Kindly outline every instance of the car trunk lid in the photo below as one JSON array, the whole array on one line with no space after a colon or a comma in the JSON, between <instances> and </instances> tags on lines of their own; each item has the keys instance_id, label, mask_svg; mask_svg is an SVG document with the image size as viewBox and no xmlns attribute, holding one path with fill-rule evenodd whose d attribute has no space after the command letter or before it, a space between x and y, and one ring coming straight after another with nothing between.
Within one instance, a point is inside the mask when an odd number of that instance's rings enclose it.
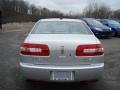
<instances>
[{"instance_id":1,"label":"car trunk lid","mask_svg":"<svg viewBox=\"0 0 120 90\"><path fill-rule=\"evenodd\" d=\"M73 34L75 35L71 34L63 34L65 35L61 34L30 34L25 41L25 43L41 44L45 44L48 45L50 51L50 55L47 57L29 56L32 60L29 61L29 62L40 65L39 64L56 65L76 65L89 64L92 63L88 60L91 58L95 58L93 57L76 57L76 49L78 45L95 44L96 44L100 43L94 35L87 35Z\"/></svg>"}]
</instances>

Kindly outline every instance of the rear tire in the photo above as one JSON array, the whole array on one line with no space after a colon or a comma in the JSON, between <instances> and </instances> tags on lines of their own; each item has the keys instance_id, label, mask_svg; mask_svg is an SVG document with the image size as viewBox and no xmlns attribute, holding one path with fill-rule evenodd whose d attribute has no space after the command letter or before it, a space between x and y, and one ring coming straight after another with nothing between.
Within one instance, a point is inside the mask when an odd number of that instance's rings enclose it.
<instances>
[{"instance_id":1,"label":"rear tire","mask_svg":"<svg viewBox=\"0 0 120 90\"><path fill-rule=\"evenodd\" d=\"M115 30L112 31L112 35L113 37L117 36L117 34Z\"/></svg>"}]
</instances>

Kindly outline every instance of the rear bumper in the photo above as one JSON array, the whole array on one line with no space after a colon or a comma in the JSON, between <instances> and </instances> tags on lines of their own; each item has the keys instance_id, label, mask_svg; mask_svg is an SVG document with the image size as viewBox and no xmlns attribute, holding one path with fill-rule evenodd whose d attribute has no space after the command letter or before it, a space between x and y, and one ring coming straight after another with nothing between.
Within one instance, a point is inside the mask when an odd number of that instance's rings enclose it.
<instances>
[{"instance_id":1,"label":"rear bumper","mask_svg":"<svg viewBox=\"0 0 120 90\"><path fill-rule=\"evenodd\" d=\"M43 65L39 65L35 66L37 65L33 65L22 63L20 63L20 66L22 74L28 79L35 80L47 81L54 82L60 82L58 81L54 81L50 80L50 72L53 71L69 71L74 72L74 80L72 81L65 81L68 82L74 82L79 81L94 80L99 79L101 75L104 68L104 63L90 65L80 66L55 66Z\"/></svg>"}]
</instances>

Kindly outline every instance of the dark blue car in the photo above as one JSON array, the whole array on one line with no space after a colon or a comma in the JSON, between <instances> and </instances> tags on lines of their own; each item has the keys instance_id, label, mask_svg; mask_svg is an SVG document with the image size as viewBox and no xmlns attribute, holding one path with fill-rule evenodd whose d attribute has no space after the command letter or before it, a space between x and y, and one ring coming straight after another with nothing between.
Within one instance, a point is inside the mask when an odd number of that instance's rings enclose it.
<instances>
[{"instance_id":1,"label":"dark blue car","mask_svg":"<svg viewBox=\"0 0 120 90\"><path fill-rule=\"evenodd\" d=\"M84 18L83 20L85 21L92 31L97 37L111 37L112 36L112 32L111 28L108 27L104 25L98 21L92 18Z\"/></svg>"},{"instance_id":2,"label":"dark blue car","mask_svg":"<svg viewBox=\"0 0 120 90\"><path fill-rule=\"evenodd\" d=\"M99 19L100 22L105 25L110 27L111 29L112 27L113 35L114 36L120 36L120 23L114 20L104 19Z\"/></svg>"}]
</instances>

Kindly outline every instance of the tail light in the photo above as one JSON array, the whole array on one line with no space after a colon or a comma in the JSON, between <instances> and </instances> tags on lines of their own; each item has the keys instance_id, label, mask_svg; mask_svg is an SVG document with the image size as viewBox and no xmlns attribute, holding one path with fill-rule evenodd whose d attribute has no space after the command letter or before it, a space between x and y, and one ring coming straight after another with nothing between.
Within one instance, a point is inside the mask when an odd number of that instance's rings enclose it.
<instances>
[{"instance_id":1,"label":"tail light","mask_svg":"<svg viewBox=\"0 0 120 90\"><path fill-rule=\"evenodd\" d=\"M100 44L92 44L88 45L79 45L76 50L76 56L97 56L105 54L104 53L104 49L102 45Z\"/></svg>"},{"instance_id":2,"label":"tail light","mask_svg":"<svg viewBox=\"0 0 120 90\"><path fill-rule=\"evenodd\" d=\"M27 43L23 43L20 48L20 53L24 55L28 55L37 56L49 56L49 52L50 54L48 46L44 44L33 44Z\"/></svg>"}]
</instances>

